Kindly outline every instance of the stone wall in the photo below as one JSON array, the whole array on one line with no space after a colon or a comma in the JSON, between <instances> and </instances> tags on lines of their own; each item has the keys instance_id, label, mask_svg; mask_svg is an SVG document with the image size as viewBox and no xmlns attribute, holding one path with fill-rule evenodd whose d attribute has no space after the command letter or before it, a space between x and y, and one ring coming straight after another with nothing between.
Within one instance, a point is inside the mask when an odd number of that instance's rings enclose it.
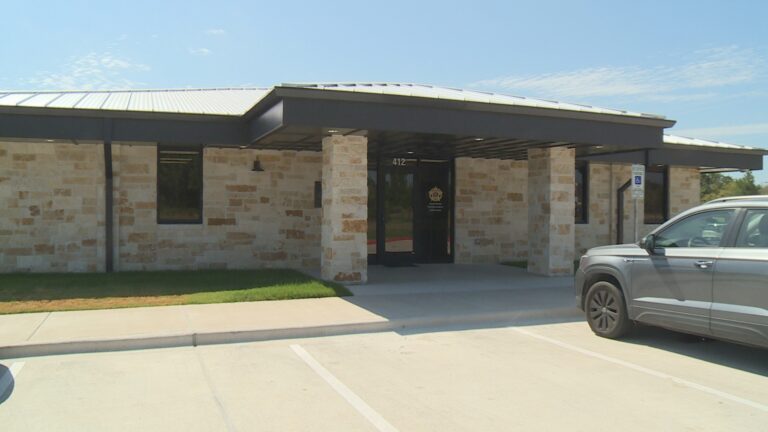
<instances>
[{"instance_id":1,"label":"stone wall","mask_svg":"<svg viewBox=\"0 0 768 432\"><path fill-rule=\"evenodd\" d=\"M156 223L157 151L155 146L134 146L120 145L113 149L118 246L115 261L116 270L196 269L285 267L292 268L319 268L320 238L320 209L314 208L314 182L320 181L322 156L319 152L269 151L210 148L204 149L203 224L164 225ZM264 172L251 172L252 163L258 157Z\"/></svg>"},{"instance_id":2,"label":"stone wall","mask_svg":"<svg viewBox=\"0 0 768 432\"><path fill-rule=\"evenodd\" d=\"M455 210L455 263L494 263L506 261L518 261L527 259L528 247L527 228L528 224L527 201L527 161L518 161L490 159L457 158L455 162L456 181Z\"/></svg>"},{"instance_id":3,"label":"stone wall","mask_svg":"<svg viewBox=\"0 0 768 432\"><path fill-rule=\"evenodd\" d=\"M156 220L157 150L155 146L116 144L113 149L115 209L115 270L284 267L314 269L321 267L321 209L314 208L314 183L321 180L324 156L319 152L267 151L205 148L204 153L204 173L203 224L191 225L158 225ZM1 142L0 147L0 272L27 271L104 271L104 190L103 145L36 142ZM486 263L528 260L528 232L529 176L528 161L458 158L456 162L455 233L455 263ZM616 189L630 177L629 164L590 164L589 224L575 225L575 257L592 246L614 243L616 228ZM351 250L328 252L332 258L349 255L351 274L360 269L360 280L364 280L366 250L357 251L358 243L365 247L366 189L353 193L346 187L346 201L354 200L354 209L339 214L339 227L327 238L335 242L349 242ZM699 174L696 168L671 167L670 217L699 203ZM356 146L347 156L362 160L355 171L341 170L334 183L365 181L365 151ZM628 191L625 197L625 241L632 241L632 202ZM265 171L251 172L252 162L258 157ZM639 236L645 235L656 225L640 225ZM643 201L638 202L638 218L643 219Z\"/></svg>"},{"instance_id":4,"label":"stone wall","mask_svg":"<svg viewBox=\"0 0 768 432\"><path fill-rule=\"evenodd\" d=\"M320 209L314 207L314 184L321 178L322 156L319 152L287 152L208 148L204 150L203 224L166 225L157 223L157 150L155 146L125 145L115 144L113 148L115 241L114 262L116 271L175 269L240 268L283 267L317 269L320 265ZM103 148L102 144L80 144L16 142L2 142L0 146L0 272L32 271L38 272L105 271L104 177ZM251 172L252 162L260 158L264 172Z\"/></svg>"},{"instance_id":5,"label":"stone wall","mask_svg":"<svg viewBox=\"0 0 768 432\"><path fill-rule=\"evenodd\" d=\"M611 212L615 212L615 195L614 191L619 187L615 185L613 170L610 164L590 163L588 177L588 197L587 224L575 224L575 247L576 255L580 256L586 249L599 245L605 245L613 242L615 229L615 218Z\"/></svg>"},{"instance_id":6,"label":"stone wall","mask_svg":"<svg viewBox=\"0 0 768 432\"><path fill-rule=\"evenodd\" d=\"M575 254L577 258L591 247L615 243L617 230L616 217L618 216L616 190L631 177L631 164L612 164L590 163L589 214L588 224L576 224L576 245ZM700 203L700 176L698 168L671 166L669 172L669 214L670 218ZM628 189L624 195L624 232L622 243L634 243L634 220L631 193ZM644 224L644 200L637 200L638 238L643 237L658 226L654 224Z\"/></svg>"},{"instance_id":7,"label":"stone wall","mask_svg":"<svg viewBox=\"0 0 768 432\"><path fill-rule=\"evenodd\" d=\"M103 149L101 145L21 142L1 142L0 147L0 272L32 271L37 272L65 272L104 271L104 200Z\"/></svg>"},{"instance_id":8,"label":"stone wall","mask_svg":"<svg viewBox=\"0 0 768 432\"><path fill-rule=\"evenodd\" d=\"M529 246L528 257L528 272L544 275L565 275L573 273L574 239L574 194L575 150L563 147L528 150L528 242Z\"/></svg>"},{"instance_id":9,"label":"stone wall","mask_svg":"<svg viewBox=\"0 0 768 432\"><path fill-rule=\"evenodd\" d=\"M671 186L669 193L669 216L672 217L701 203L701 195L700 191L701 185L700 173L697 168L685 167L671 167L669 174L669 181Z\"/></svg>"},{"instance_id":10,"label":"stone wall","mask_svg":"<svg viewBox=\"0 0 768 432\"><path fill-rule=\"evenodd\" d=\"M344 282L363 283L367 281L367 211L368 197L367 174L367 138L360 136L344 136L334 135L323 139L322 189L323 193L322 212L322 230L321 237L322 253L321 274L323 279Z\"/></svg>"}]
</instances>

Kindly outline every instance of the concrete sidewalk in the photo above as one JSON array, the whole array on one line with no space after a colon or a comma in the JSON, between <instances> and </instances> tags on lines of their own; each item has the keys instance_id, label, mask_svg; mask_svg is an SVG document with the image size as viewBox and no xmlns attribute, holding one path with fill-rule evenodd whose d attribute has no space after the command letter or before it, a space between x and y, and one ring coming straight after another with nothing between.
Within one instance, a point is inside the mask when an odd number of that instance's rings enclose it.
<instances>
[{"instance_id":1,"label":"concrete sidewalk","mask_svg":"<svg viewBox=\"0 0 768 432\"><path fill-rule=\"evenodd\" d=\"M509 285L509 272L522 273L511 269L505 269L478 282L477 272L473 283L447 284L443 290L438 289L442 283L433 268L421 273L421 278L430 282L419 281L419 273L414 273L411 281L402 281L402 285L411 285L410 290L391 282L353 288L356 295L352 297L199 305L5 315L0 317L0 359L57 354L200 345L384 331L462 324L509 323L531 320L545 320L560 321L580 318L568 279L539 278L547 283L521 280Z\"/></svg>"}]
</instances>

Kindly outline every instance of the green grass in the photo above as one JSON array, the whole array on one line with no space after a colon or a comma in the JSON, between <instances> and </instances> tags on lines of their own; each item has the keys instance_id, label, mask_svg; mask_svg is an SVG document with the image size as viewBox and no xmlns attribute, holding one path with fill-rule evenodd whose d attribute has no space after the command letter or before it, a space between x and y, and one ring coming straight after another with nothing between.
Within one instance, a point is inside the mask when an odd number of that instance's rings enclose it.
<instances>
[{"instance_id":1,"label":"green grass","mask_svg":"<svg viewBox=\"0 0 768 432\"><path fill-rule=\"evenodd\" d=\"M122 273L8 274L0 275L0 314L73 310L123 308L130 307L217 303L328 297L352 295L350 291L338 284L318 280L297 271L289 270L212 270L200 271L127 272Z\"/></svg>"}]
</instances>

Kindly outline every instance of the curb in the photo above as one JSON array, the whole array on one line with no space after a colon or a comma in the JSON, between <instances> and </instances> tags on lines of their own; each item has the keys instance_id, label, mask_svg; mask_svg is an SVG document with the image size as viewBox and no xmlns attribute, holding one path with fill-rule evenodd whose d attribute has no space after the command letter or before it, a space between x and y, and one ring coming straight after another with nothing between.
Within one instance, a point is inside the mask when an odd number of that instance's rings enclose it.
<instances>
[{"instance_id":1,"label":"curb","mask_svg":"<svg viewBox=\"0 0 768 432\"><path fill-rule=\"evenodd\" d=\"M0 359L11 359L42 356L170 348L267 341L273 340L307 338L393 331L455 325L488 324L517 324L545 319L558 319L581 318L581 313L575 307L533 310L452 316L424 317L398 319L387 321L318 326L198 333L190 333L148 336L41 343L26 343L0 347Z\"/></svg>"}]
</instances>

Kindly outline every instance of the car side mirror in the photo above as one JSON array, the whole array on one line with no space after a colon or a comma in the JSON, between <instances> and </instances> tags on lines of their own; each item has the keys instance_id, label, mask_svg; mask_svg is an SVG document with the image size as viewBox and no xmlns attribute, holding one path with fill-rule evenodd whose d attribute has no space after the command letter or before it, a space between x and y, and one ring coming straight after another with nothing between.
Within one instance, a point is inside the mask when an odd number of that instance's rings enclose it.
<instances>
[{"instance_id":1,"label":"car side mirror","mask_svg":"<svg viewBox=\"0 0 768 432\"><path fill-rule=\"evenodd\" d=\"M654 234L650 234L644 238L642 246L648 253L649 255L653 255L656 246L655 242L656 240Z\"/></svg>"}]
</instances>

